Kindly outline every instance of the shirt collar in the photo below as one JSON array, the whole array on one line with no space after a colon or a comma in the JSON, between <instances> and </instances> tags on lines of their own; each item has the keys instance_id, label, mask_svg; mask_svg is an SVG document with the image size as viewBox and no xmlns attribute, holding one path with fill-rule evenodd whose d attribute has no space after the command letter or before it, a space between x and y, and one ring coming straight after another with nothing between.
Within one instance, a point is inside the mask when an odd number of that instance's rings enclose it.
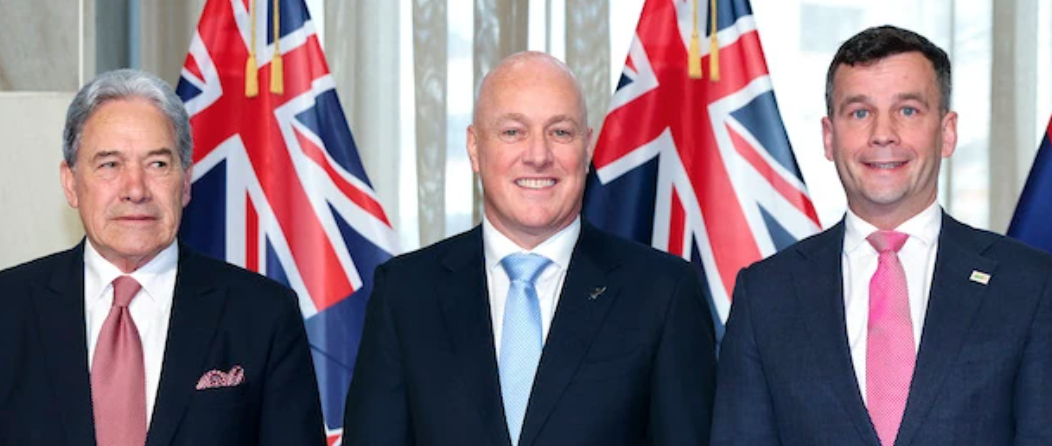
<instances>
[{"instance_id":1,"label":"shirt collar","mask_svg":"<svg viewBox=\"0 0 1052 446\"><path fill-rule=\"evenodd\" d=\"M568 266L575 246L581 231L581 219L579 215L572 223L544 241L531 250L523 249L495 228L484 214L482 226L485 259L487 270L496 268L502 259L508 255L516 253L531 253L541 255L547 258L560 268L565 270Z\"/></svg>"},{"instance_id":2,"label":"shirt collar","mask_svg":"<svg viewBox=\"0 0 1052 446\"><path fill-rule=\"evenodd\" d=\"M899 225L895 230L906 234L912 239L922 243L926 248L935 244L941 231L941 224L942 208L935 200L932 204L916 215ZM843 252L850 253L863 246L870 246L866 239L871 234L877 231L877 228L854 213L849 208L845 217L845 234Z\"/></svg>"},{"instance_id":3,"label":"shirt collar","mask_svg":"<svg viewBox=\"0 0 1052 446\"><path fill-rule=\"evenodd\" d=\"M145 265L127 275L133 277L142 287L144 294L160 308L166 309L171 306L178 260L178 243L173 242ZM85 281L85 292L86 308L89 310L103 298L115 279L124 274L120 269L107 260L95 249L90 240L86 240L84 252L85 273L90 279Z\"/></svg>"}]
</instances>

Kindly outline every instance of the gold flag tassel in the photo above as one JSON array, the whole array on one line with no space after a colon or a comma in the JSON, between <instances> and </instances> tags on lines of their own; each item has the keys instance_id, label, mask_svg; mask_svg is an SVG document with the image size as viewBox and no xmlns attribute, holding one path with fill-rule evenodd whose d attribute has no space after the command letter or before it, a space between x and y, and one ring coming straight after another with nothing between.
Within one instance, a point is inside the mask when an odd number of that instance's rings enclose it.
<instances>
[{"instance_id":1,"label":"gold flag tassel","mask_svg":"<svg viewBox=\"0 0 1052 446\"><path fill-rule=\"evenodd\" d=\"M718 82L720 79L719 64L719 48L718 35L717 12L717 0L711 0L710 7L711 27L710 36L710 50L709 54L710 58L710 82Z\"/></svg>"},{"instance_id":2,"label":"gold flag tassel","mask_svg":"<svg viewBox=\"0 0 1052 446\"><path fill-rule=\"evenodd\" d=\"M692 0L692 6L693 26L688 53L688 74L691 79L701 79L702 75L699 37L698 32L698 0Z\"/></svg>"},{"instance_id":3,"label":"gold flag tassel","mask_svg":"<svg viewBox=\"0 0 1052 446\"><path fill-rule=\"evenodd\" d=\"M251 24L250 29L250 40L249 55L246 62L245 73L245 94L247 98L256 97L259 91L257 65L255 54L256 44L256 0L250 0L250 20Z\"/></svg>"},{"instance_id":4,"label":"gold flag tassel","mask_svg":"<svg viewBox=\"0 0 1052 446\"><path fill-rule=\"evenodd\" d=\"M273 33L274 51L271 63L271 76L270 89L271 93L280 95L283 94L283 62L280 47L280 39L279 0L273 0Z\"/></svg>"}]
</instances>

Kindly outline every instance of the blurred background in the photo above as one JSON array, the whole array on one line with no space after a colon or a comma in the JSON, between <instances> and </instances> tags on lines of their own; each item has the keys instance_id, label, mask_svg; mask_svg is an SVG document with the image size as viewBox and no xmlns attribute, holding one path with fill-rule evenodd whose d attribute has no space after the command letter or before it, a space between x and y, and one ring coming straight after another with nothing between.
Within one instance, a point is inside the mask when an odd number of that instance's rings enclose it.
<instances>
[{"instance_id":1,"label":"blurred background","mask_svg":"<svg viewBox=\"0 0 1052 446\"><path fill-rule=\"evenodd\" d=\"M483 74L505 55L524 49L543 50L563 59L579 74L588 96L591 123L598 135L614 87L619 79L644 0L308 0L311 14L365 169L397 235L401 251L413 250L472 227L479 219L478 193L465 150L465 130L470 121L474 89ZM918 31L949 52L954 68L953 108L960 112L958 150L942 170L940 200L949 212L966 223L1004 233L1052 111L1052 0L885 0L752 0L752 7L784 124L823 227L840 220L846 204L833 167L823 156L820 121L824 113L824 74L839 43L867 26L889 23ZM99 72L126 66L148 70L176 85L205 0L0 0L0 256L0 269L75 244L83 233L74 211L66 205L58 181L62 124L66 107L79 86Z\"/></svg>"}]
</instances>

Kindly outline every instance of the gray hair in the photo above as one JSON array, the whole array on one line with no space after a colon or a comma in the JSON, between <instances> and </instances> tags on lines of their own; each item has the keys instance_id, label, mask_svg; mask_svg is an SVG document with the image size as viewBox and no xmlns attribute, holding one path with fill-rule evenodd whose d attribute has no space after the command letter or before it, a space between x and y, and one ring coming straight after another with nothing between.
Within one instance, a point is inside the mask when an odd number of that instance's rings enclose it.
<instances>
[{"instance_id":1,"label":"gray hair","mask_svg":"<svg viewBox=\"0 0 1052 446\"><path fill-rule=\"evenodd\" d=\"M121 69L103 73L81 88L74 98L68 109L63 134L63 156L67 165L74 168L82 134L86 123L101 105L111 101L120 100L143 99L155 105L167 118L176 137L179 158L183 171L189 169L192 163L193 142L188 114L182 101L167 83L154 75L143 71L131 69Z\"/></svg>"}]
</instances>

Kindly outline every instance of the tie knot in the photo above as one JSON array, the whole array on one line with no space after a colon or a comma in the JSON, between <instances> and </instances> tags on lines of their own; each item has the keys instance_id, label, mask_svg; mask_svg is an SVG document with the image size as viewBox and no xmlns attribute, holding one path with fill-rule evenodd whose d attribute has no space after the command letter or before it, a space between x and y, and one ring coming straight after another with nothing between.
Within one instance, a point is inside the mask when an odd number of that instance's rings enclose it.
<instances>
[{"instance_id":1,"label":"tie knot","mask_svg":"<svg viewBox=\"0 0 1052 446\"><path fill-rule=\"evenodd\" d=\"M113 305L119 307L127 307L140 289L141 289L141 285L131 276L123 275L117 278L113 281L114 295Z\"/></svg>"},{"instance_id":2,"label":"tie knot","mask_svg":"<svg viewBox=\"0 0 1052 446\"><path fill-rule=\"evenodd\" d=\"M908 234L890 230L881 230L873 233L867 237L868 242L881 254L889 252L893 252L897 253L902 247L908 238Z\"/></svg>"},{"instance_id":3,"label":"tie knot","mask_svg":"<svg viewBox=\"0 0 1052 446\"><path fill-rule=\"evenodd\" d=\"M512 282L521 281L533 283L545 268L551 261L547 258L543 256L535 254L523 254L519 253L509 255L501 260L501 264Z\"/></svg>"}]
</instances>

